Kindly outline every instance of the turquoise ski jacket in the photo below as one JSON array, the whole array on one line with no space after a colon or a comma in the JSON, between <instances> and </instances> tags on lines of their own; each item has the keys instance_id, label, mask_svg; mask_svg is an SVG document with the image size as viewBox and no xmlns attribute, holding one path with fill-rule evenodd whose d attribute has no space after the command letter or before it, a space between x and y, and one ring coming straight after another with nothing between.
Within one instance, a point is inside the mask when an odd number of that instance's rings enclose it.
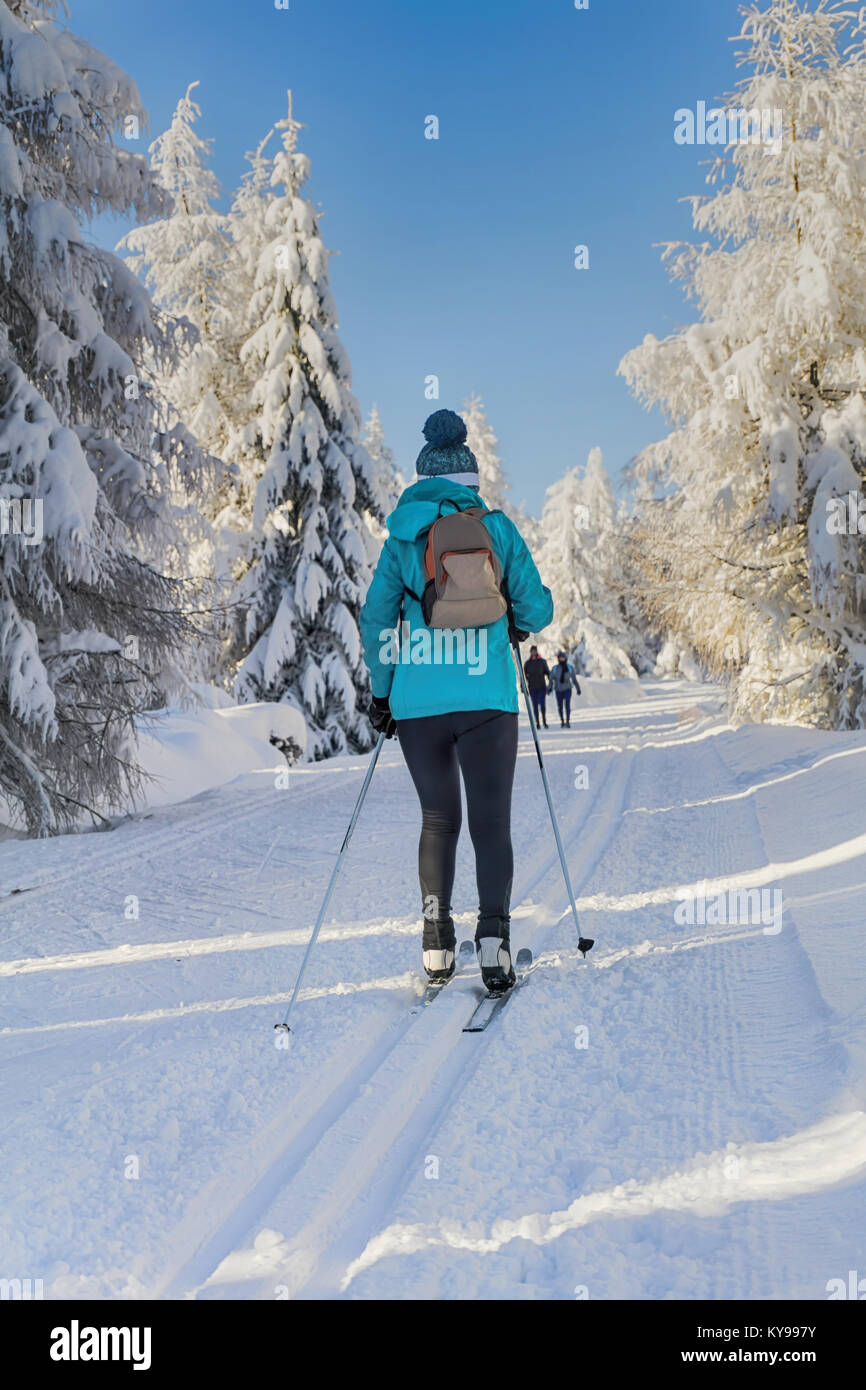
<instances>
[{"instance_id":1,"label":"turquoise ski jacket","mask_svg":"<svg viewBox=\"0 0 866 1390\"><path fill-rule=\"evenodd\" d=\"M486 627L454 630L430 629L424 622L420 602L406 591L422 596L426 580L423 561L428 529L437 518L442 501L452 502L461 510L484 504L476 490L440 477L425 478L405 489L387 523L389 532L360 616L361 635L374 696L389 697L392 715L397 721L457 711L483 709L518 710L516 679L506 616ZM516 626L536 634L552 621L554 603L516 526L504 513L494 512L484 518L510 594Z\"/></svg>"}]
</instances>

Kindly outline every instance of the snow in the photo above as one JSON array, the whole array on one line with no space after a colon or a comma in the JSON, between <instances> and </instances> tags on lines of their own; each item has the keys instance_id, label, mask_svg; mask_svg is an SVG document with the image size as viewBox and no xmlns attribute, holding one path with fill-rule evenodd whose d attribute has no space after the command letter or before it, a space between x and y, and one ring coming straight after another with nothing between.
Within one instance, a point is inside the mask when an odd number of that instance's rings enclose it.
<instances>
[{"instance_id":1,"label":"snow","mask_svg":"<svg viewBox=\"0 0 866 1390\"><path fill-rule=\"evenodd\" d=\"M421 991L416 865L417 799L396 744L386 743L299 999L289 1052L273 1041L368 760L347 756L292 767L277 787L266 732L285 707L226 708L163 716L166 758L216 757L219 738L260 746L260 771L92 835L0 845L0 964L5 1000L0 1056L7 1082L0 1240L9 1268L39 1271L47 1298L662 1299L826 1299L829 1282L861 1266L866 1226L866 965L862 921L866 735L781 726L729 726L717 688L670 680L603 687L589 680L569 728L542 733L584 934L597 939L585 962L578 954L527 724L522 719L515 791L514 942L534 949L534 972L486 1034L461 1033L479 987L473 965L428 1010L413 1012ZM675 913L684 892L754 886L783 893L782 931L751 922L679 925ZM465 834L458 855L459 935L471 937L475 870ZM589 789L576 788L576 763L589 768Z\"/></svg>"},{"instance_id":2,"label":"snow","mask_svg":"<svg viewBox=\"0 0 866 1390\"><path fill-rule=\"evenodd\" d=\"M74 244L82 242L77 222L72 212L56 199L33 200L28 210L27 218L33 238L34 248L37 257L46 258L52 250L67 243Z\"/></svg>"},{"instance_id":3,"label":"snow","mask_svg":"<svg viewBox=\"0 0 866 1390\"><path fill-rule=\"evenodd\" d=\"M113 638L104 633L91 629L77 631L71 630L60 634L52 649L61 652L78 652L99 653L116 652L122 649L120 644Z\"/></svg>"},{"instance_id":4,"label":"snow","mask_svg":"<svg viewBox=\"0 0 866 1390\"><path fill-rule=\"evenodd\" d=\"M33 624L26 620L19 620L11 602L5 599L0 605L0 657L8 690L9 707L13 715L20 716L27 711L42 730L48 732L54 726L55 698L46 678L45 670L39 656L37 635Z\"/></svg>"},{"instance_id":5,"label":"snow","mask_svg":"<svg viewBox=\"0 0 866 1390\"><path fill-rule=\"evenodd\" d=\"M22 182L18 159L13 138L8 130L4 127L0 127L0 192L5 197L12 198L20 196L22 189Z\"/></svg>"},{"instance_id":6,"label":"snow","mask_svg":"<svg viewBox=\"0 0 866 1390\"><path fill-rule=\"evenodd\" d=\"M199 704L208 709L223 709L233 707L234 703L229 693L221 688L204 683L192 683L191 688L192 693Z\"/></svg>"},{"instance_id":7,"label":"snow","mask_svg":"<svg viewBox=\"0 0 866 1390\"><path fill-rule=\"evenodd\" d=\"M639 701L647 699L645 687L638 680L602 680L581 676L579 681L581 688L581 696L573 699L573 707L580 711L587 708L601 708Z\"/></svg>"},{"instance_id":8,"label":"snow","mask_svg":"<svg viewBox=\"0 0 866 1390\"><path fill-rule=\"evenodd\" d=\"M10 12L9 8L4 5L0 18L0 41L8 52L8 89L23 101L37 103L48 92L62 91L66 84L67 76L62 66L42 37L29 32Z\"/></svg>"},{"instance_id":9,"label":"snow","mask_svg":"<svg viewBox=\"0 0 866 1390\"><path fill-rule=\"evenodd\" d=\"M857 1177L866 1169L866 1114L855 1112L827 1120L809 1130L768 1143L732 1144L712 1155L700 1156L682 1170L644 1183L633 1180L578 1198L563 1211L498 1222L488 1235L480 1235L476 1226L394 1226L383 1232L347 1270L340 1287L345 1290L360 1272L391 1256L406 1256L433 1246L495 1254L516 1239L539 1245L551 1243L566 1233L605 1219L612 1220L652 1216L661 1211L682 1212L705 1217L721 1216L732 1206L757 1200L778 1200L810 1194ZM277 1248L263 1232L256 1242L276 1254ZM737 1174L736 1188L730 1180L733 1167ZM817 1160L819 1167L817 1181L814 1169Z\"/></svg>"},{"instance_id":10,"label":"snow","mask_svg":"<svg viewBox=\"0 0 866 1390\"><path fill-rule=\"evenodd\" d=\"M135 807L139 810L171 805L243 777L271 780L286 769L285 760L270 741L271 737L293 740L302 754L306 745L306 728L301 713L288 705L260 703L238 706L233 704L192 710L170 709L143 718L137 737L137 761L148 778Z\"/></svg>"}]
</instances>

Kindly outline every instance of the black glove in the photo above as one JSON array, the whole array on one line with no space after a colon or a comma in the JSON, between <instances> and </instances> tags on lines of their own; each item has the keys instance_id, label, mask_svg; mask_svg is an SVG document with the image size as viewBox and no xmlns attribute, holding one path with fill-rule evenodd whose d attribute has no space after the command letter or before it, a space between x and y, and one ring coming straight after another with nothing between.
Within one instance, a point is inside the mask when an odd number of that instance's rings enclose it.
<instances>
[{"instance_id":1,"label":"black glove","mask_svg":"<svg viewBox=\"0 0 866 1390\"><path fill-rule=\"evenodd\" d=\"M397 725L391 714L389 701L388 697L374 697L371 702L369 713L370 722L378 735L384 732L386 739L395 736Z\"/></svg>"},{"instance_id":2,"label":"black glove","mask_svg":"<svg viewBox=\"0 0 866 1390\"><path fill-rule=\"evenodd\" d=\"M575 687L576 693L579 697L581 694L581 690L579 682L575 681Z\"/></svg>"},{"instance_id":3,"label":"black glove","mask_svg":"<svg viewBox=\"0 0 866 1390\"><path fill-rule=\"evenodd\" d=\"M518 628L509 622L509 637L512 643L518 644L527 640L530 635L529 632Z\"/></svg>"}]
</instances>

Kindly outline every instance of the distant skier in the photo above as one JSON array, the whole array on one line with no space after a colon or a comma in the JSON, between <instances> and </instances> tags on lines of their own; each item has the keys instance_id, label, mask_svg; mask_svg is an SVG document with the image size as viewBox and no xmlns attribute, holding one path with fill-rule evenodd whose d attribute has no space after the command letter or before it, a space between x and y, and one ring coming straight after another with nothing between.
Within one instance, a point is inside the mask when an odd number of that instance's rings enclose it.
<instances>
[{"instance_id":1,"label":"distant skier","mask_svg":"<svg viewBox=\"0 0 866 1390\"><path fill-rule=\"evenodd\" d=\"M524 664L524 671L532 702L534 716L537 725L543 722L543 727L548 727L546 716L546 699L551 673L547 662L539 656L537 646L531 646L530 651L530 656Z\"/></svg>"},{"instance_id":2,"label":"distant skier","mask_svg":"<svg viewBox=\"0 0 866 1390\"><path fill-rule=\"evenodd\" d=\"M430 980L446 980L454 971L456 938L452 914L452 892L461 815L460 774L465 787L470 834L475 852L479 907L475 943L484 983L491 992L507 989L515 980L510 948L510 896L514 871L510 818L518 735L518 703L509 636L510 621L521 638L550 624L553 602L515 525L502 511L487 512L479 495L478 463L466 444L467 426L455 412L440 409L427 419L423 432L427 442L416 463L418 478L402 494L387 522L389 531L359 621L372 689L371 723L389 737L396 733L423 810L418 860L424 919L422 948L424 967ZM499 584L500 576L511 602L510 618Z\"/></svg>"},{"instance_id":3,"label":"distant skier","mask_svg":"<svg viewBox=\"0 0 866 1390\"><path fill-rule=\"evenodd\" d=\"M573 666L569 663L565 652L559 652L550 677L550 691L555 693L562 727L570 727L570 720L572 688L580 695L581 689L574 672Z\"/></svg>"}]
</instances>

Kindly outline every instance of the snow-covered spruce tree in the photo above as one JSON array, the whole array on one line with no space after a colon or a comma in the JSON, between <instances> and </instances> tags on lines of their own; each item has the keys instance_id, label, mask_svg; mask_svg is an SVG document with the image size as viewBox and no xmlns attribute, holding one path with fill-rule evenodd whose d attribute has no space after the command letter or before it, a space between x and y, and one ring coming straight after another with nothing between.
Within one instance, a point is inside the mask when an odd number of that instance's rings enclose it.
<instances>
[{"instance_id":1,"label":"snow-covered spruce tree","mask_svg":"<svg viewBox=\"0 0 866 1390\"><path fill-rule=\"evenodd\" d=\"M168 378L158 383L203 448L219 459L226 456L231 429L231 403L239 392L238 341L231 311L231 295L236 273L226 218L212 206L220 193L219 181L208 166L212 141L202 139L193 128L202 111L191 95L198 82L193 82L178 103L170 127L150 145L150 166L160 186L170 195L172 206L167 216L131 230L119 243L136 273L143 275L157 305L173 318L191 323L195 331L190 345Z\"/></svg>"},{"instance_id":2,"label":"snow-covered spruce tree","mask_svg":"<svg viewBox=\"0 0 866 1390\"><path fill-rule=\"evenodd\" d=\"M374 403L365 424L361 439L371 463L374 481L383 500L386 515L393 510L400 495L407 485L405 478L397 468L393 452L385 443L385 433L378 410ZM368 518L368 523L373 534L383 540L388 531L374 518Z\"/></svg>"},{"instance_id":3,"label":"snow-covered spruce tree","mask_svg":"<svg viewBox=\"0 0 866 1390\"><path fill-rule=\"evenodd\" d=\"M213 207L221 188L208 164L212 142L202 139L193 128L202 111L191 95L199 83L193 82L178 103L170 127L150 145L150 166L159 184L172 200L166 216L131 230L118 244L136 273L143 277L160 309L188 329L182 353L163 370L151 364L156 385L173 421L187 424L206 457L213 484L206 505L188 506L183 497L172 498L175 530L181 532L184 546L176 564L199 581L203 611L202 638L196 645L190 673L202 680L219 682L225 603L230 583L221 542L223 528L219 519L234 493L234 472L227 460L233 435L235 403L243 400L250 387L243 379L239 358L243 334L238 309L249 301L238 298L242 272L227 226L229 220Z\"/></svg>"},{"instance_id":4,"label":"snow-covered spruce tree","mask_svg":"<svg viewBox=\"0 0 866 1390\"><path fill-rule=\"evenodd\" d=\"M741 718L795 719L837 728L866 725L866 543L855 527L838 535L839 499L861 494L866 454L866 270L866 58L862 20L834 0L774 0L765 8L745 11L740 62L750 70L728 108L739 125L726 156L712 167L713 194L693 200L693 223L706 242L667 247L674 271L696 303L701 319L661 342L650 335L622 361L620 370L645 402L660 405L675 428L667 438L644 451L632 469L641 493L631 555L643 579L643 601L653 621L691 645L712 670L731 679L733 712ZM764 133L745 142L742 114L769 112Z\"/></svg>"},{"instance_id":5,"label":"snow-covered spruce tree","mask_svg":"<svg viewBox=\"0 0 866 1390\"><path fill-rule=\"evenodd\" d=\"M358 617L378 546L365 521L365 512L381 521L385 506L360 437L360 411L352 393L349 361L338 335L336 313L328 282L328 253L321 239L316 210L301 192L309 176L309 160L296 149L299 124L290 116L278 124L283 145L273 161L272 184L283 191L270 197L264 217L269 239L259 258L250 320L258 325L243 348L242 358L256 380L252 399L258 411L256 441L250 441L264 468L256 490L250 565L237 587L238 621L231 655L237 663L236 690L241 699L284 701L302 710L309 728L308 752L314 757L369 748L373 740L365 708L369 687L360 647Z\"/></svg>"},{"instance_id":6,"label":"snow-covered spruce tree","mask_svg":"<svg viewBox=\"0 0 866 1390\"><path fill-rule=\"evenodd\" d=\"M583 473L573 468L548 489L542 517L543 542L538 557L539 569L554 598L555 614L551 628L544 633L545 641L568 652L581 672L600 679L634 678L637 673L629 655L634 635L630 634L614 579L618 572L619 532L616 523L616 507L600 449L592 449Z\"/></svg>"},{"instance_id":7,"label":"snow-covered spruce tree","mask_svg":"<svg viewBox=\"0 0 866 1390\"><path fill-rule=\"evenodd\" d=\"M232 384L231 392L223 394L222 407L228 422L226 445L222 457L230 470L230 482L221 492L213 520L215 582L230 590L251 564L253 539L252 520L257 486L265 466L259 434L259 411L253 398L257 366L253 355L243 355L242 348L257 324L250 318L260 257L270 238L266 223L266 211L273 196L270 187L273 160L266 155L266 148L274 134L273 127L246 157L249 166L235 195L226 224L231 244L231 269L219 286L219 298L227 329L227 337L220 339L219 349ZM234 642L229 633L236 615L229 614L224 634L228 646ZM224 658L217 679L226 679Z\"/></svg>"},{"instance_id":8,"label":"snow-covered spruce tree","mask_svg":"<svg viewBox=\"0 0 866 1390\"><path fill-rule=\"evenodd\" d=\"M142 558L160 547L168 490L201 461L184 430L162 429L154 398L140 365L146 352L166 364L174 351L171 326L157 319L145 290L118 258L86 242L79 223L108 209L145 217L163 212L164 200L143 159L114 144L113 135L127 120L146 121L135 84L106 57L53 21L53 5L7 0L0 4L0 423L0 793L5 817L41 836L72 826L84 812L119 806L140 781L129 739L136 714L161 702L190 636L181 586Z\"/></svg>"}]
</instances>

